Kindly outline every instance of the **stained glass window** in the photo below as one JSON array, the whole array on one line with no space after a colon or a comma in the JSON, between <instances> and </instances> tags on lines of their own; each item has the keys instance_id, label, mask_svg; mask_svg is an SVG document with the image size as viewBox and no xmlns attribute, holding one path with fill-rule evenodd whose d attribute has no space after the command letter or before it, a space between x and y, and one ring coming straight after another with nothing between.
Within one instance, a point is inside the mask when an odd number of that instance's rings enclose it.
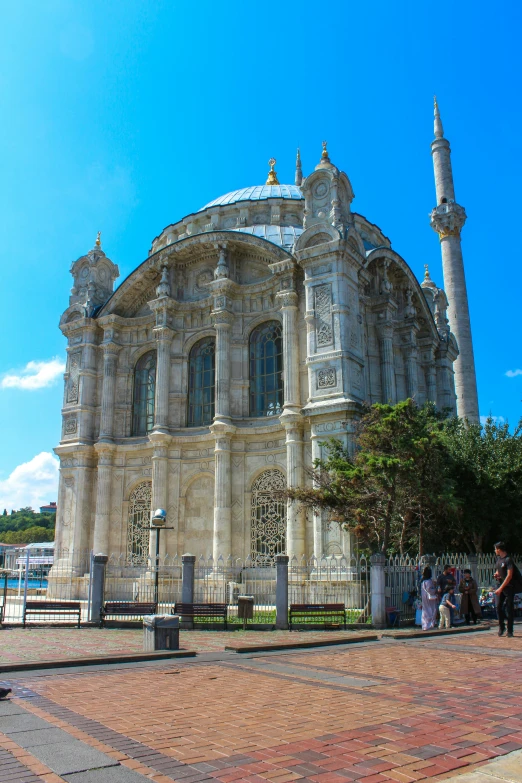
<instances>
[{"instance_id":1,"label":"stained glass window","mask_svg":"<svg viewBox=\"0 0 522 783\"><path fill-rule=\"evenodd\" d=\"M136 364L134 380L134 388L132 430L132 436L140 436L148 434L152 429L154 425L155 392L156 374L156 351L150 351L142 356Z\"/></svg>"},{"instance_id":2,"label":"stained glass window","mask_svg":"<svg viewBox=\"0 0 522 783\"><path fill-rule=\"evenodd\" d=\"M249 354L250 358L250 416L254 417L278 415L282 412L283 400L283 382L282 329L279 321L269 321L259 326L253 330L250 336Z\"/></svg>"},{"instance_id":3,"label":"stained glass window","mask_svg":"<svg viewBox=\"0 0 522 783\"><path fill-rule=\"evenodd\" d=\"M215 403L215 339L210 337L201 340L193 346L189 358L189 387L188 410L188 427L206 426L212 423L214 417Z\"/></svg>"}]
</instances>

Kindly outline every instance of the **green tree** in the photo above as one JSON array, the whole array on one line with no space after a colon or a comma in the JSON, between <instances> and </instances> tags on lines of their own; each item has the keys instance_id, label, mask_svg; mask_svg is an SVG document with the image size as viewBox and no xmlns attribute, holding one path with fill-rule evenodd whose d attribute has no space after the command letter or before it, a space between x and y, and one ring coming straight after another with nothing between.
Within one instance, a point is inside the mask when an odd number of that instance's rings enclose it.
<instances>
[{"instance_id":1,"label":"green tree","mask_svg":"<svg viewBox=\"0 0 522 783\"><path fill-rule=\"evenodd\" d=\"M54 531L40 526L33 526L22 530L10 531L4 534L3 538L5 544L25 544L41 542L50 542L54 540Z\"/></svg>"},{"instance_id":2,"label":"green tree","mask_svg":"<svg viewBox=\"0 0 522 783\"><path fill-rule=\"evenodd\" d=\"M503 539L514 549L519 548L522 534L522 418L512 433L508 423L498 424L490 416L484 425L464 423L461 419L449 419L445 426L447 447L453 464L456 495L461 504L453 532L455 542L471 551L481 552L491 547L496 540Z\"/></svg>"},{"instance_id":3,"label":"green tree","mask_svg":"<svg viewBox=\"0 0 522 783\"><path fill-rule=\"evenodd\" d=\"M354 455L350 454L339 441L331 440L325 443L326 456L315 463L312 475L313 486L293 489L287 493L290 498L310 508L329 510L331 519L356 535L364 546L385 553L392 551L425 551L426 544L437 536L443 519L456 507L447 450L443 434L443 418L430 403L420 408L409 399L394 405L376 404L366 409L354 433Z\"/></svg>"}]
</instances>

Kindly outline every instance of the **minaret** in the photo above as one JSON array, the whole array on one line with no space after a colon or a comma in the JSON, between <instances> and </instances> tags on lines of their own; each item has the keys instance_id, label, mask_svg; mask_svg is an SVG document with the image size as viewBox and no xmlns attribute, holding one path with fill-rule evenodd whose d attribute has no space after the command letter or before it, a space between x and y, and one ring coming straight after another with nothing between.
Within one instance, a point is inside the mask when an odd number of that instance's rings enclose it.
<instances>
[{"instance_id":1,"label":"minaret","mask_svg":"<svg viewBox=\"0 0 522 783\"><path fill-rule=\"evenodd\" d=\"M436 97L434 103L434 128L435 138L431 145L434 169L437 205L431 212L431 226L438 234L440 239L443 268L444 288L449 301L448 316L451 330L455 336L458 345L459 355L454 364L455 382L458 415L472 423L479 422L478 399L472 338L460 234L466 219L465 210L455 200L449 141L445 138Z\"/></svg>"},{"instance_id":2,"label":"minaret","mask_svg":"<svg viewBox=\"0 0 522 783\"><path fill-rule=\"evenodd\" d=\"M297 151L296 160L295 183L296 186L301 186L303 177L302 176L302 170L301 163L300 150L298 147Z\"/></svg>"}]
</instances>

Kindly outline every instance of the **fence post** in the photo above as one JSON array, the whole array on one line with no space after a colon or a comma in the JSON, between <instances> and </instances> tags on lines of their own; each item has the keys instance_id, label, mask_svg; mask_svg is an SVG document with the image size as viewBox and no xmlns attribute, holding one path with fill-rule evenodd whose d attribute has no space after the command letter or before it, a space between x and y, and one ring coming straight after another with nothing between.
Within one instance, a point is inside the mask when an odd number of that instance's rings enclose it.
<instances>
[{"instance_id":1,"label":"fence post","mask_svg":"<svg viewBox=\"0 0 522 783\"><path fill-rule=\"evenodd\" d=\"M196 556L187 553L182 556L182 592L181 599L182 603L194 604L194 586L195 566ZM193 618L188 616L181 616L180 627L188 630L193 628Z\"/></svg>"},{"instance_id":2,"label":"fence post","mask_svg":"<svg viewBox=\"0 0 522 783\"><path fill-rule=\"evenodd\" d=\"M468 557L468 561L469 567L471 571L472 577L475 581L479 590L482 586L479 581L478 564L479 559L477 554L469 554Z\"/></svg>"},{"instance_id":3,"label":"fence post","mask_svg":"<svg viewBox=\"0 0 522 783\"><path fill-rule=\"evenodd\" d=\"M95 554L92 558L92 569L90 593L89 620L92 622L99 622L101 618L101 610L103 606L104 598L105 577L106 567L108 556L101 554Z\"/></svg>"},{"instance_id":4,"label":"fence post","mask_svg":"<svg viewBox=\"0 0 522 783\"><path fill-rule=\"evenodd\" d=\"M289 557L286 555L276 555L276 620L275 627L279 630L288 630L288 569Z\"/></svg>"},{"instance_id":5,"label":"fence post","mask_svg":"<svg viewBox=\"0 0 522 783\"><path fill-rule=\"evenodd\" d=\"M370 585L371 593L371 604L372 624L376 629L386 628L385 593L385 571L386 557L380 553L375 553L370 557L371 567Z\"/></svg>"}]
</instances>

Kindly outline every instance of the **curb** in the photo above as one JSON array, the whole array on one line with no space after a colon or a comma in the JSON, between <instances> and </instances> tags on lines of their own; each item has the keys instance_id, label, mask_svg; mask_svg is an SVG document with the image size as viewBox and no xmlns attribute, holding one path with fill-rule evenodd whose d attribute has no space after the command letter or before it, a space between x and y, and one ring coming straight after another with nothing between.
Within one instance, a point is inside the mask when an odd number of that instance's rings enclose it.
<instances>
[{"instance_id":1,"label":"curb","mask_svg":"<svg viewBox=\"0 0 522 783\"><path fill-rule=\"evenodd\" d=\"M94 665L123 663L130 662L140 662L175 658L190 657L196 657L196 651L183 651L160 651L149 653L136 653L113 655L83 657L41 661L29 661L0 664L0 674L21 671Z\"/></svg>"},{"instance_id":2,"label":"curb","mask_svg":"<svg viewBox=\"0 0 522 783\"><path fill-rule=\"evenodd\" d=\"M255 645L243 645L225 646L224 650L238 653L261 652L269 652L275 650L295 649L304 648L322 647L334 645L352 644L354 643L372 641L378 641L379 637L377 634L365 635L354 635L348 638L344 637L338 637L333 639L283 643L279 644Z\"/></svg>"},{"instance_id":3,"label":"curb","mask_svg":"<svg viewBox=\"0 0 522 783\"><path fill-rule=\"evenodd\" d=\"M382 638L387 638L400 639L404 640L437 636L448 635L459 635L467 633L471 633L491 630L492 626L490 625L481 625L471 627L467 626L463 628L440 629L436 629L424 631L417 631L405 633L398 633L388 632L382 634Z\"/></svg>"}]
</instances>

